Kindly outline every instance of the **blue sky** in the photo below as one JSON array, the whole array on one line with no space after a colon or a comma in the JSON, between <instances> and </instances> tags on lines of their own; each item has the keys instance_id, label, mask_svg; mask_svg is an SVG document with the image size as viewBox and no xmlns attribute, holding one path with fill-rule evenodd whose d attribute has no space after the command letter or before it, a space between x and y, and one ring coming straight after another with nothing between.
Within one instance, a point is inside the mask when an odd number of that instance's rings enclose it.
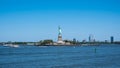
<instances>
[{"instance_id":1,"label":"blue sky","mask_svg":"<svg viewBox=\"0 0 120 68\"><path fill-rule=\"evenodd\" d=\"M88 36L91 34L95 36L93 37L97 40L109 40L110 36L114 36L116 41L119 41L120 39L120 30L119 32L120 26L120 1L118 0L0 0L0 41L38 41L44 39L52 39L55 41L57 41L58 30L58 26L60 25L62 29L63 40L64 39L71 39L75 38L80 41L84 39L88 40Z\"/></svg>"}]
</instances>

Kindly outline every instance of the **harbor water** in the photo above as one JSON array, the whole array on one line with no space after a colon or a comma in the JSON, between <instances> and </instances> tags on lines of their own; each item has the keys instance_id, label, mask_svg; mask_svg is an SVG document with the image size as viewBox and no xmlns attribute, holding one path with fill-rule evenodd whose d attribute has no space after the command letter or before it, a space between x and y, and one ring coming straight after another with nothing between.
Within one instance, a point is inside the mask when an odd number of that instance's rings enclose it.
<instances>
[{"instance_id":1,"label":"harbor water","mask_svg":"<svg viewBox=\"0 0 120 68\"><path fill-rule=\"evenodd\" d=\"M60 46L33 46L21 45L17 48L5 46L0 45L0 68L120 68L120 45L116 45L112 44L113 45L107 44L109 45L92 46Z\"/></svg>"}]
</instances>

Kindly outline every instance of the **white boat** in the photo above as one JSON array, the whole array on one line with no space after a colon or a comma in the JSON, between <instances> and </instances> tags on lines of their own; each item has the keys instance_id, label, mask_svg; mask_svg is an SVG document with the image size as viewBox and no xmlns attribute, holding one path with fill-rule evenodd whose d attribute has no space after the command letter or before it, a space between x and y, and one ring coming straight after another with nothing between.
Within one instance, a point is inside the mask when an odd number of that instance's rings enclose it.
<instances>
[{"instance_id":1,"label":"white boat","mask_svg":"<svg viewBox=\"0 0 120 68\"><path fill-rule=\"evenodd\" d=\"M16 48L20 46L19 45L11 44L6 44L2 46L14 47Z\"/></svg>"},{"instance_id":2,"label":"white boat","mask_svg":"<svg viewBox=\"0 0 120 68\"><path fill-rule=\"evenodd\" d=\"M20 46L18 45L12 45L9 47L13 47L18 48Z\"/></svg>"}]
</instances>

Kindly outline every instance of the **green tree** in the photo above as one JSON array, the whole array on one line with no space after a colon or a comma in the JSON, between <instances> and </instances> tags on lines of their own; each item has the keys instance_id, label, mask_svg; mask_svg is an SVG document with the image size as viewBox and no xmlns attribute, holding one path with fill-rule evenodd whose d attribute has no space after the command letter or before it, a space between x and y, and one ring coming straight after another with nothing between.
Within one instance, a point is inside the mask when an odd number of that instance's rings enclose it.
<instances>
[{"instance_id":1,"label":"green tree","mask_svg":"<svg viewBox=\"0 0 120 68\"><path fill-rule=\"evenodd\" d=\"M48 40L50 39L41 41L41 45L46 45L49 44L47 45L53 44L53 40Z\"/></svg>"}]
</instances>

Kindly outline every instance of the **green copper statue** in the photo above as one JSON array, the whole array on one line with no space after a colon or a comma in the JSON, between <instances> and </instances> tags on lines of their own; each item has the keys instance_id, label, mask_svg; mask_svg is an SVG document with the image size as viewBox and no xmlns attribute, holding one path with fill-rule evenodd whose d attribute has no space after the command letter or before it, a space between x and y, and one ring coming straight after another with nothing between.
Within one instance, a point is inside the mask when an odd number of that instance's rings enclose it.
<instances>
[{"instance_id":1,"label":"green copper statue","mask_svg":"<svg viewBox=\"0 0 120 68\"><path fill-rule=\"evenodd\" d=\"M59 35L63 34L62 33L62 31L60 27L60 26L58 27L59 31Z\"/></svg>"}]
</instances>

